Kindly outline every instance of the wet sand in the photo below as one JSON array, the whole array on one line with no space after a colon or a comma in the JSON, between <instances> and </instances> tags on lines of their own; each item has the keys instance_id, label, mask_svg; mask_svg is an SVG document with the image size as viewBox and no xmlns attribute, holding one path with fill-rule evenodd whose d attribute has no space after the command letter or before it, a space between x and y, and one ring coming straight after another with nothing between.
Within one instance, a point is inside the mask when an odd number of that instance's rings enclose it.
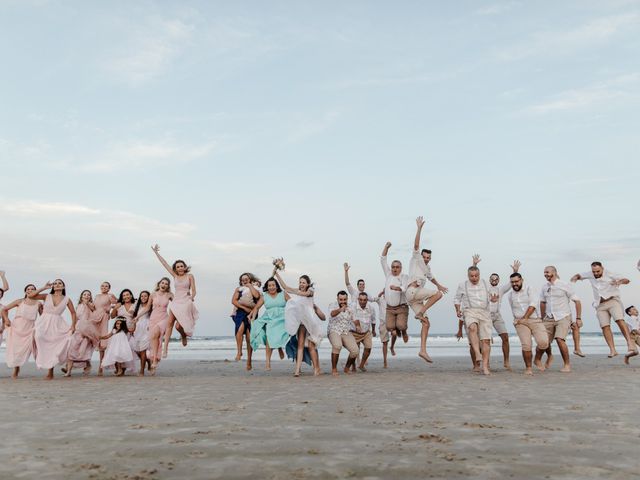
<instances>
[{"instance_id":1,"label":"wet sand","mask_svg":"<svg viewBox=\"0 0 640 480\"><path fill-rule=\"evenodd\" d=\"M468 358L438 358L432 367L417 359L393 361L386 372L376 360L371 362L367 374L314 377L308 373L297 380L291 376L292 363L274 360L272 372L263 372L264 362L258 361L250 374L238 362L207 362L168 360L162 363L156 377L74 377L43 381L31 363L20 380L11 381L7 367L0 371L2 442L0 446L0 478L78 479L253 478L281 479L330 478L593 478L628 479L640 473L638 405L640 396L640 360L625 368L620 357L611 360L601 356L573 357L574 373L560 374L558 358L550 371L527 378L521 374L522 362L513 354L514 372L497 369L490 378L470 373Z\"/></svg>"}]
</instances>

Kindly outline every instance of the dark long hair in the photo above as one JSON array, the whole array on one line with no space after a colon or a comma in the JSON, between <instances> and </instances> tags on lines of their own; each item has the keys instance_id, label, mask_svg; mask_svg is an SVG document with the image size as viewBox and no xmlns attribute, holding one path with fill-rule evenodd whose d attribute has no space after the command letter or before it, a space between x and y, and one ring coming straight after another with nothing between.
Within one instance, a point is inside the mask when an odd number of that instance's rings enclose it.
<instances>
[{"instance_id":1,"label":"dark long hair","mask_svg":"<svg viewBox=\"0 0 640 480\"><path fill-rule=\"evenodd\" d=\"M35 287L33 288L37 290L37 287L35 285L31 284L27 284L24 288L24 294L25 292L24 298L27 298L27 296L26 292L29 287Z\"/></svg>"},{"instance_id":2,"label":"dark long hair","mask_svg":"<svg viewBox=\"0 0 640 480\"><path fill-rule=\"evenodd\" d=\"M54 283L57 281L60 281L63 285L62 295L65 296L66 296L66 286L65 282L61 279L56 279L55 278ZM54 294L54 287L52 286L50 293L50 294Z\"/></svg>"},{"instance_id":3,"label":"dark long hair","mask_svg":"<svg viewBox=\"0 0 640 480\"><path fill-rule=\"evenodd\" d=\"M119 316L115 318L114 327L112 327L116 330L116 334L117 333L121 332L128 333L128 329L126 321L126 317ZM116 329L117 322L120 321L121 329Z\"/></svg>"},{"instance_id":4,"label":"dark long hair","mask_svg":"<svg viewBox=\"0 0 640 480\"><path fill-rule=\"evenodd\" d=\"M266 281L263 288L263 292L268 292L268 286L269 282L275 282L277 292L279 293L282 292L282 289L279 283L274 277L271 277L266 280Z\"/></svg>"},{"instance_id":5,"label":"dark long hair","mask_svg":"<svg viewBox=\"0 0 640 480\"><path fill-rule=\"evenodd\" d=\"M126 288L121 291L121 292L118 299L118 303L119 303L122 305L124 305L123 296L124 293L128 292L131 296L131 303L135 303L136 301L135 297L134 297L133 293L130 289Z\"/></svg>"},{"instance_id":6,"label":"dark long hair","mask_svg":"<svg viewBox=\"0 0 640 480\"><path fill-rule=\"evenodd\" d=\"M310 278L309 276L305 274L306 275L302 275L298 278L303 279L305 279L308 285L307 290L307 291L313 287L313 283L312 283Z\"/></svg>"},{"instance_id":7,"label":"dark long hair","mask_svg":"<svg viewBox=\"0 0 640 480\"><path fill-rule=\"evenodd\" d=\"M134 309L133 316L134 317L136 317L141 307L141 298L144 293L148 294L147 295L147 302L148 304L151 295L149 291L145 290L141 291L139 295Z\"/></svg>"}]
</instances>

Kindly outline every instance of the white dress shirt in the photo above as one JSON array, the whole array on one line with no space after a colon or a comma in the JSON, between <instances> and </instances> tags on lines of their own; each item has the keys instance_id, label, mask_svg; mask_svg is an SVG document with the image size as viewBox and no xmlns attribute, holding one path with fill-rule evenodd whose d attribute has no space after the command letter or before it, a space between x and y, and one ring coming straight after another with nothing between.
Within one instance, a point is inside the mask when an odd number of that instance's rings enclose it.
<instances>
[{"instance_id":1,"label":"white dress shirt","mask_svg":"<svg viewBox=\"0 0 640 480\"><path fill-rule=\"evenodd\" d=\"M541 292L540 301L546 303L546 317L558 320L571 316L570 301L578 301L579 299L575 293L573 287L570 283L560 280L556 280L555 283L547 282L543 287Z\"/></svg>"},{"instance_id":2,"label":"white dress shirt","mask_svg":"<svg viewBox=\"0 0 640 480\"><path fill-rule=\"evenodd\" d=\"M354 308L354 314L353 319L354 321L353 330L361 333L365 333L371 330L373 310L368 303L364 309L358 303ZM355 325L356 320L360 322L360 326L358 329Z\"/></svg>"},{"instance_id":3,"label":"white dress shirt","mask_svg":"<svg viewBox=\"0 0 640 480\"><path fill-rule=\"evenodd\" d=\"M405 293L409 283L407 274L401 274L397 276L392 275L391 270L387 262L387 256L381 256L381 263L383 271L385 275L385 290L384 288L386 303L387 305L393 307L407 303ZM400 287L401 291L394 290L390 288L392 286Z\"/></svg>"},{"instance_id":4,"label":"white dress shirt","mask_svg":"<svg viewBox=\"0 0 640 480\"><path fill-rule=\"evenodd\" d=\"M508 296L508 299L513 313L514 319L520 319L524 317L530 306L537 310L540 296L530 285L524 283L520 291L517 292L512 289ZM535 312L530 316L534 318L536 317Z\"/></svg>"},{"instance_id":5,"label":"white dress shirt","mask_svg":"<svg viewBox=\"0 0 640 480\"><path fill-rule=\"evenodd\" d=\"M640 332L640 317L636 316L630 316L630 322L626 322L630 332L634 330Z\"/></svg>"},{"instance_id":6,"label":"white dress shirt","mask_svg":"<svg viewBox=\"0 0 640 480\"><path fill-rule=\"evenodd\" d=\"M409 284L417 282L419 288L424 287L428 279L430 282L433 278L431 271L430 265L426 264L425 263L420 250L414 250L411 258L409 270Z\"/></svg>"},{"instance_id":7,"label":"white dress shirt","mask_svg":"<svg viewBox=\"0 0 640 480\"><path fill-rule=\"evenodd\" d=\"M376 324L377 322L377 305L374 305L377 299L369 295L368 298L368 305L371 307L372 315L371 323ZM351 304L354 308L358 303L358 297L360 292L351 285L347 285L347 289L351 297Z\"/></svg>"},{"instance_id":8,"label":"white dress shirt","mask_svg":"<svg viewBox=\"0 0 640 480\"><path fill-rule=\"evenodd\" d=\"M621 280L623 277L605 269L602 276L596 280L592 272L586 272L580 274L581 279L588 280L591 284L594 297L594 306L596 307L600 304L600 300L603 299L607 300L613 297L620 298L620 288L611 284L611 282Z\"/></svg>"},{"instance_id":9,"label":"white dress shirt","mask_svg":"<svg viewBox=\"0 0 640 480\"><path fill-rule=\"evenodd\" d=\"M487 310L489 308L490 300L489 286L486 281L481 280L475 285L469 281L465 281L459 285L454 298L454 305L461 305L463 309L471 309L469 308L483 309Z\"/></svg>"}]
</instances>

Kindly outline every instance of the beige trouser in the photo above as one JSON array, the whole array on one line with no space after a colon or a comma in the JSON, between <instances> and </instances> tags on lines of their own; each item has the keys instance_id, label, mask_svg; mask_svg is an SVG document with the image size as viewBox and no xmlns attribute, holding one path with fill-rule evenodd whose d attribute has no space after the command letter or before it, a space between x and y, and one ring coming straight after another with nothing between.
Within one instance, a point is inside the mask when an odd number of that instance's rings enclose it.
<instances>
[{"instance_id":1,"label":"beige trouser","mask_svg":"<svg viewBox=\"0 0 640 480\"><path fill-rule=\"evenodd\" d=\"M554 339L560 339L565 340L567 336L571 326L571 316L569 316L559 320L548 319L544 319L543 324L548 334L549 342L550 344Z\"/></svg>"},{"instance_id":2,"label":"beige trouser","mask_svg":"<svg viewBox=\"0 0 640 480\"><path fill-rule=\"evenodd\" d=\"M596 310L596 312L600 327L610 326L611 318L615 321L624 320L624 314L622 302L616 296L599 304Z\"/></svg>"},{"instance_id":3,"label":"beige trouser","mask_svg":"<svg viewBox=\"0 0 640 480\"><path fill-rule=\"evenodd\" d=\"M352 331L351 333L353 337L358 345L361 343L363 344L365 349L372 349L372 336L371 331L366 332L364 333L354 332Z\"/></svg>"},{"instance_id":4,"label":"beige trouser","mask_svg":"<svg viewBox=\"0 0 640 480\"><path fill-rule=\"evenodd\" d=\"M417 287L409 287L406 291L406 298L409 305L414 312L414 313L418 313L421 309L426 301L431 297L437 294L438 290L424 288L424 287L419 288Z\"/></svg>"},{"instance_id":5,"label":"beige trouser","mask_svg":"<svg viewBox=\"0 0 640 480\"><path fill-rule=\"evenodd\" d=\"M636 343L636 345L640 346L640 334L636 333L631 333L630 336L631 336L631 340Z\"/></svg>"},{"instance_id":6,"label":"beige trouser","mask_svg":"<svg viewBox=\"0 0 640 480\"><path fill-rule=\"evenodd\" d=\"M359 349L357 343L355 339L351 333L345 334L340 334L336 332L329 332L328 337L332 347L332 354L339 354L343 347L348 350L349 354L349 358L357 358L359 353Z\"/></svg>"},{"instance_id":7,"label":"beige trouser","mask_svg":"<svg viewBox=\"0 0 640 480\"><path fill-rule=\"evenodd\" d=\"M404 304L396 306L386 306L386 319L385 321L387 330L390 332L398 330L401 331L406 331L408 327L408 308L407 304Z\"/></svg>"},{"instance_id":8,"label":"beige trouser","mask_svg":"<svg viewBox=\"0 0 640 480\"><path fill-rule=\"evenodd\" d=\"M380 322L379 329L379 334L380 340L383 344L384 343L388 342L390 337L388 330L387 331L386 320L385 322L384 320Z\"/></svg>"},{"instance_id":9,"label":"beige trouser","mask_svg":"<svg viewBox=\"0 0 640 480\"><path fill-rule=\"evenodd\" d=\"M489 314L492 321L493 327L499 335L506 334L508 333L505 323L502 317L500 312L494 312Z\"/></svg>"},{"instance_id":10,"label":"beige trouser","mask_svg":"<svg viewBox=\"0 0 640 480\"><path fill-rule=\"evenodd\" d=\"M492 323L489 311L484 309L476 308L468 308L463 311L463 317L466 328L468 329L471 324L476 323L478 327L479 340L490 340L492 337Z\"/></svg>"},{"instance_id":11,"label":"beige trouser","mask_svg":"<svg viewBox=\"0 0 640 480\"><path fill-rule=\"evenodd\" d=\"M528 319L515 319L514 324L521 343L523 352L532 352L532 338L535 338L537 349L546 350L549 345L549 339L547 331L541 319L537 318L530 318Z\"/></svg>"}]
</instances>

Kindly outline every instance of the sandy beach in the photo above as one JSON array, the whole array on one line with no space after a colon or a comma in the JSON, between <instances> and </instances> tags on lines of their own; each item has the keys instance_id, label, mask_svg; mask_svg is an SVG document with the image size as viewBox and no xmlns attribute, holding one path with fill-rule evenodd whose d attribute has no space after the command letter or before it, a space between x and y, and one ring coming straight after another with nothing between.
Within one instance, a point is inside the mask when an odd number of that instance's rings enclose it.
<instances>
[{"instance_id":1,"label":"sandy beach","mask_svg":"<svg viewBox=\"0 0 640 480\"><path fill-rule=\"evenodd\" d=\"M262 361L248 374L238 362L169 360L162 363L157 377L56 378L53 382L42 381L33 366L25 367L23 380L0 379L2 442L0 449L0 478L147 479L182 478L463 478L627 478L638 475L640 425L637 421L640 366L625 367L620 359L593 356L575 360L573 374L559 374L557 361L552 371L526 378L521 373L521 362L514 358L514 372L498 370L489 378L469 373L467 358L439 358L432 367L413 359L394 362L386 372L377 361L371 362L368 374L291 378L292 364L274 361L274 371L264 373Z\"/></svg>"}]
</instances>

